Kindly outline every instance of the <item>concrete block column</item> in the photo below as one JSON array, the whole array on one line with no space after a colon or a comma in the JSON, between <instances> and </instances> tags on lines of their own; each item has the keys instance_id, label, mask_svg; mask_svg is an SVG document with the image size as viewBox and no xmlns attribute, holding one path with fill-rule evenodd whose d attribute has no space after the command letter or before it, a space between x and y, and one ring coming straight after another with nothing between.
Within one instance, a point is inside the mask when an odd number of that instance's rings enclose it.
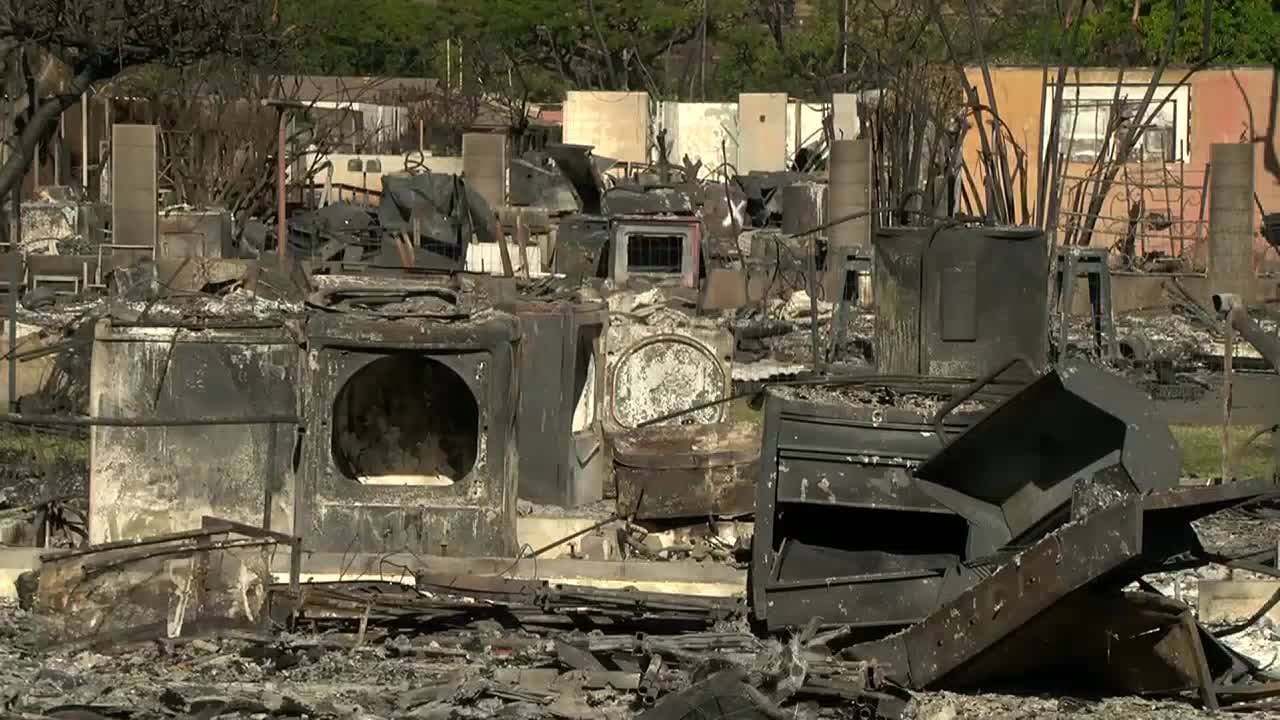
<instances>
[{"instance_id":1,"label":"concrete block column","mask_svg":"<svg viewBox=\"0 0 1280 720\"><path fill-rule=\"evenodd\" d=\"M827 222L834 222L843 217L870 209L871 167L871 144L869 140L837 140L832 143L829 177ZM830 246L825 284L828 301L836 301L844 279L844 258L850 251L869 249L872 224L870 215L832 226L828 231Z\"/></svg>"},{"instance_id":2,"label":"concrete block column","mask_svg":"<svg viewBox=\"0 0 1280 720\"><path fill-rule=\"evenodd\" d=\"M1208 241L1208 292L1236 293L1248 304L1255 300L1256 273L1253 262L1254 217L1254 146L1250 144L1213 144L1211 148L1210 167L1210 207Z\"/></svg>"},{"instance_id":3,"label":"concrete block column","mask_svg":"<svg viewBox=\"0 0 1280 720\"><path fill-rule=\"evenodd\" d=\"M463 171L466 182L480 194L494 211L506 205L507 174L508 166L506 135L502 133L464 133L463 138Z\"/></svg>"}]
</instances>

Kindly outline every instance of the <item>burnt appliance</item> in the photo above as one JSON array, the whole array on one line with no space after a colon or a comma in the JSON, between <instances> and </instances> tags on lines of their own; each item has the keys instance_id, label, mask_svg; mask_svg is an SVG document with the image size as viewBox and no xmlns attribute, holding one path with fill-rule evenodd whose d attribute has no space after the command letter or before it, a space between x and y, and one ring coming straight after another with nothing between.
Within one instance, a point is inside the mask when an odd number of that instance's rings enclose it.
<instances>
[{"instance_id":1,"label":"burnt appliance","mask_svg":"<svg viewBox=\"0 0 1280 720\"><path fill-rule=\"evenodd\" d=\"M409 552L450 556L511 556L516 552L516 481L517 459L515 415L518 392L517 345L521 334L515 316L492 309L457 281L444 282L334 276L320 279L325 284L309 303L325 311L312 314L306 328L309 387L305 411L311 425L302 449L302 489L298 523L309 547L321 552Z\"/></svg>"},{"instance_id":2,"label":"burnt appliance","mask_svg":"<svg viewBox=\"0 0 1280 720\"><path fill-rule=\"evenodd\" d=\"M926 228L882 228L873 237L873 284L876 307L875 338L877 371L885 374L972 378L980 377L1016 356L1028 358L1036 371L1045 367L1048 360L1048 244L1041 229L1018 227L971 227L940 225Z\"/></svg>"},{"instance_id":3,"label":"burnt appliance","mask_svg":"<svg viewBox=\"0 0 1280 720\"><path fill-rule=\"evenodd\" d=\"M658 311L648 323L613 319L606 334L606 381L603 419L606 433L612 436L651 424L679 425L716 423L727 419L725 404L710 404L731 395L733 336L724 328L684 323L682 313ZM706 406L666 420L661 419L695 407Z\"/></svg>"},{"instance_id":4,"label":"burnt appliance","mask_svg":"<svg viewBox=\"0 0 1280 720\"><path fill-rule=\"evenodd\" d=\"M755 617L771 629L801 626L818 617L823 625L846 625L861 629L892 628L918 621L932 612L951 590L955 567L963 559L968 530L964 519L920 489L912 475L939 447L932 415L959 386L958 382L924 377L908 381L871 377L852 384L799 386L769 390L764 402L764 426L756 499L756 523L750 579L750 597ZM986 394L945 419L944 433L958 432L970 426L993 394Z\"/></svg>"},{"instance_id":5,"label":"burnt appliance","mask_svg":"<svg viewBox=\"0 0 1280 720\"><path fill-rule=\"evenodd\" d=\"M295 507L298 496L292 465L294 441L304 420L298 414L298 395L302 374L297 342L283 320L169 322L104 318L95 323L89 376L89 415L110 420L90 427L88 542L98 544L173 533L199 526L204 516L215 516L284 533L295 533Z\"/></svg>"},{"instance_id":6,"label":"burnt appliance","mask_svg":"<svg viewBox=\"0 0 1280 720\"><path fill-rule=\"evenodd\" d=\"M682 287L696 288L702 269L702 223L695 217L619 216L612 218L609 252L609 277L621 286L633 278L661 281L678 278Z\"/></svg>"},{"instance_id":7,"label":"burnt appliance","mask_svg":"<svg viewBox=\"0 0 1280 720\"><path fill-rule=\"evenodd\" d=\"M602 401L604 394L604 335L608 320L607 304L602 301L542 301L524 300L499 306L519 318L521 329L519 352L520 397L516 432L519 452L519 497L538 503L574 507L601 500L609 465L603 434Z\"/></svg>"}]
</instances>

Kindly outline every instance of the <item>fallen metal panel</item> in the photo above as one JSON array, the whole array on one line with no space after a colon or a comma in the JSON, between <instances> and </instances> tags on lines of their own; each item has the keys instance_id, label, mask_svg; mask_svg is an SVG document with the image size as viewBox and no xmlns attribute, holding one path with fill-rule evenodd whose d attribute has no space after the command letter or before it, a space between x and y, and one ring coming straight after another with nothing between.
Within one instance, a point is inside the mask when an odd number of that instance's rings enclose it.
<instances>
[{"instance_id":1,"label":"fallen metal panel","mask_svg":"<svg viewBox=\"0 0 1280 720\"><path fill-rule=\"evenodd\" d=\"M592 153L593 146L556 143L551 143L546 147L546 151L572 186L581 206L582 212L589 214L598 214L602 212L603 182L600 171Z\"/></svg>"},{"instance_id":2,"label":"fallen metal panel","mask_svg":"<svg viewBox=\"0 0 1280 720\"><path fill-rule=\"evenodd\" d=\"M606 266L611 234L610 221L605 217L594 215L573 214L562 219L557 228L555 248L553 254L553 264L555 272L573 279L607 277L608 271Z\"/></svg>"},{"instance_id":3,"label":"fallen metal panel","mask_svg":"<svg viewBox=\"0 0 1280 720\"><path fill-rule=\"evenodd\" d=\"M609 189L603 194L602 205L603 212L608 215L665 214L692 215L695 211L696 199L683 188L663 187L620 186Z\"/></svg>"},{"instance_id":4,"label":"fallen metal panel","mask_svg":"<svg viewBox=\"0 0 1280 720\"><path fill-rule=\"evenodd\" d=\"M421 237L446 245L464 247L474 235L480 242L496 242L498 232L494 212L482 196L458 176L428 173L417 175L396 173L382 176L383 199L378 208L378 217L382 227L391 232L408 232L414 229L415 221Z\"/></svg>"},{"instance_id":5,"label":"fallen metal panel","mask_svg":"<svg viewBox=\"0 0 1280 720\"><path fill-rule=\"evenodd\" d=\"M913 687L924 688L944 682L947 676L984 653L1069 594L1139 556L1142 550L1142 513L1139 501L1131 500L1070 524L1047 536L965 592L895 638L850 648L850 654L857 658L892 657L892 647L901 647L905 654L894 665L890 676Z\"/></svg>"},{"instance_id":6,"label":"fallen metal panel","mask_svg":"<svg viewBox=\"0 0 1280 720\"><path fill-rule=\"evenodd\" d=\"M1233 671L1234 658L1211 643L1212 638L1194 623L1187 605L1162 596L1145 593L1118 593L1109 588L1083 589L1051 607L965 665L947 674L938 684L952 690L1015 688L1030 692L1059 692L1065 689L1088 689L1094 692L1129 694L1172 694L1203 687L1202 677L1220 677ZM1208 672L1202 675L1202 660Z\"/></svg>"},{"instance_id":7,"label":"fallen metal panel","mask_svg":"<svg viewBox=\"0 0 1280 720\"><path fill-rule=\"evenodd\" d=\"M929 459L916 473L918 478L955 491L945 497L934 492L935 499L972 522L981 524L982 518L995 512L1003 517L1004 533L990 535L984 544L970 543L970 558L995 553L1003 544L1018 538L1033 539L1065 520L1079 482L1095 488L1106 501L1113 496L1154 491L1176 486L1181 471L1177 444L1149 398L1124 379L1084 362L1069 361L1039 378L993 410Z\"/></svg>"}]
</instances>

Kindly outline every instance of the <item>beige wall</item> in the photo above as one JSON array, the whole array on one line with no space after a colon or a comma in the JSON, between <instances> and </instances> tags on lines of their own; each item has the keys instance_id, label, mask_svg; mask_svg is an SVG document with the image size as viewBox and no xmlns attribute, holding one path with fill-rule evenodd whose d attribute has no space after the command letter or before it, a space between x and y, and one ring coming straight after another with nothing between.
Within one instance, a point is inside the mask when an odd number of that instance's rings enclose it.
<instances>
[{"instance_id":1,"label":"beige wall","mask_svg":"<svg viewBox=\"0 0 1280 720\"><path fill-rule=\"evenodd\" d=\"M377 192L381 192L383 175L401 173L405 172L406 158L416 167L418 162L432 173L459 175L463 173L463 159L459 156L430 156L420 157L417 152L407 156L401 155L356 154L334 153L321 158L320 162L327 160L333 165L331 181L333 185L348 185L359 188L364 187ZM382 173L368 173L367 177L360 172L348 170L348 163L352 160L366 161L375 159L381 163ZM321 170L312 181L319 185L324 185L328 170ZM336 189L330 192L329 202L337 202L340 194Z\"/></svg>"},{"instance_id":2,"label":"beige wall","mask_svg":"<svg viewBox=\"0 0 1280 720\"><path fill-rule=\"evenodd\" d=\"M593 146L595 155L613 158L625 162L644 163L649 161L650 121L649 95L645 92L569 91L564 106L564 122L562 136L565 143Z\"/></svg>"},{"instance_id":3,"label":"beige wall","mask_svg":"<svg viewBox=\"0 0 1280 720\"><path fill-rule=\"evenodd\" d=\"M26 395L30 395L40 391L56 371L56 356L50 355L44 357L17 361L17 384L16 393L19 399ZM57 338L44 338L40 332L34 332L32 327L19 325L17 343L18 353L26 353L41 349L57 342ZM8 360L0 360L0 406L7 411L9 399L8 394ZM4 323L0 323L0 355L8 355L9 349L7 327L3 327Z\"/></svg>"}]
</instances>

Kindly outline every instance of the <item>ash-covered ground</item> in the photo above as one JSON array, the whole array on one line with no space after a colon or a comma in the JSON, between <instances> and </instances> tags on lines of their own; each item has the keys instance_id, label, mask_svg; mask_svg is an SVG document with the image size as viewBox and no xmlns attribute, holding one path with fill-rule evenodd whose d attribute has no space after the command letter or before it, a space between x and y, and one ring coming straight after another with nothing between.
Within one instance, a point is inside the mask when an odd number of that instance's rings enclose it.
<instances>
[{"instance_id":1,"label":"ash-covered ground","mask_svg":"<svg viewBox=\"0 0 1280 720\"><path fill-rule=\"evenodd\" d=\"M487 718L613 720L637 717L646 710L631 692L583 689L552 703L496 697L479 690L483 683L514 663L511 659L469 654L432 658L406 653L392 641L349 650L289 649L231 640L201 640L179 643L148 643L106 655L94 651L44 652L32 636L32 617L10 605L0 607L0 716L30 719L52 717L98 720L105 717L137 719L198 717L375 719L390 718L445 720ZM916 694L902 716L908 720L949 720L999 718L1041 720L1046 718L1186 720L1211 717L1189 701L1134 698L1097 698L932 692ZM787 718L849 717L823 707L797 705L785 709ZM1232 718L1275 718L1274 712L1231 713Z\"/></svg>"},{"instance_id":2,"label":"ash-covered ground","mask_svg":"<svg viewBox=\"0 0 1280 720\"><path fill-rule=\"evenodd\" d=\"M509 688L515 669L546 667L551 641L530 635L530 652L496 653L482 641L487 629L472 630L471 640L444 646L407 628L372 634L366 645L338 648L337 638L313 634L279 635L270 640L206 639L139 643L102 650L45 647L37 618L9 604L0 606L0 716L30 719L56 717L80 720L198 717L299 718L469 720L473 718L556 718L562 720L610 720L638 717L648 709L633 691L580 687L528 691L527 696L493 691L494 683ZM1208 716L1193 699L1118 698L929 692L915 694L902 716L908 720L958 720L966 718L1041 719L1045 718L1189 720ZM1280 523L1237 510L1220 513L1197 523L1197 530L1210 551L1235 554L1256 550L1274 541ZM1244 633L1229 637L1226 642L1267 668L1280 656L1280 636L1266 619ZM1225 576L1226 571L1211 567L1149 577L1156 589L1194 605L1198 580ZM848 711L810 704L791 704L784 711L789 718L849 718ZM1256 718L1280 717L1278 711L1232 712L1233 717Z\"/></svg>"}]
</instances>

